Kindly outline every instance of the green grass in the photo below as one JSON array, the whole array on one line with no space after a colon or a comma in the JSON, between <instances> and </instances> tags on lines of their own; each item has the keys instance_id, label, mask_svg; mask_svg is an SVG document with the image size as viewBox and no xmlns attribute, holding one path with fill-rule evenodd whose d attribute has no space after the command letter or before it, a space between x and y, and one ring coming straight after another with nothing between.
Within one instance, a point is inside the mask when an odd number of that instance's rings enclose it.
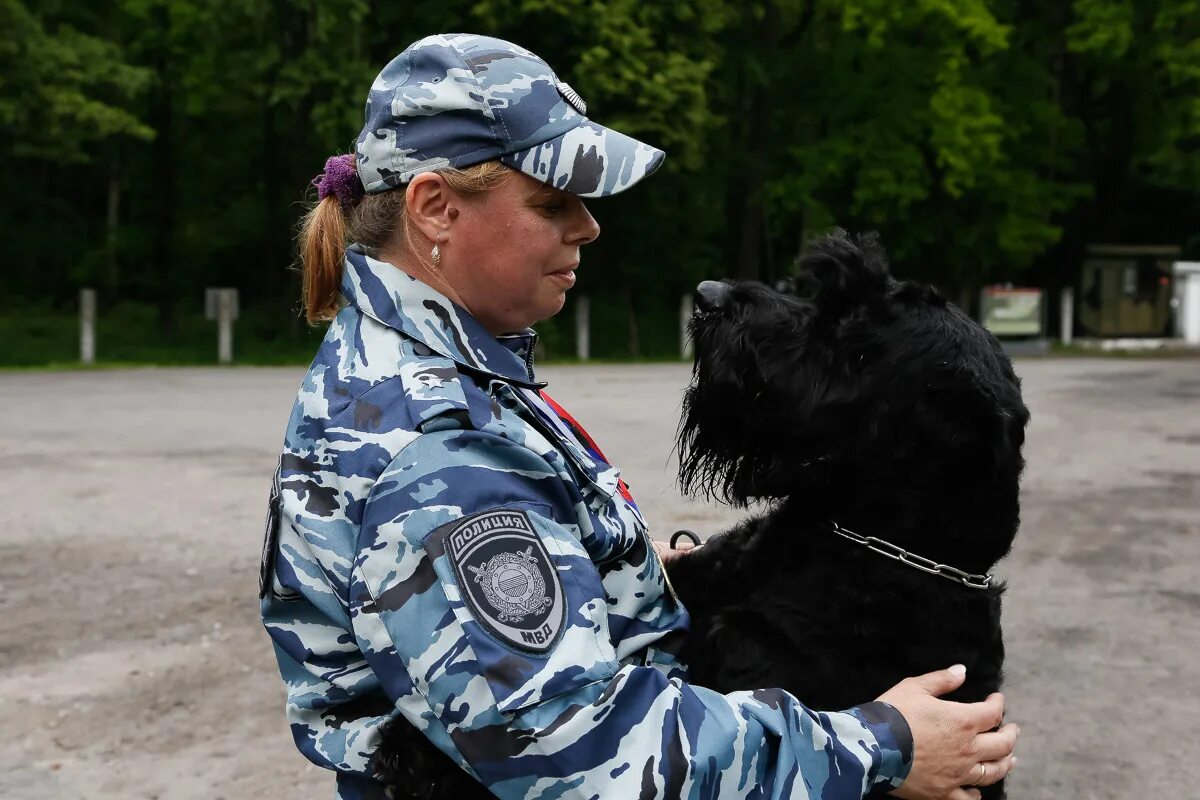
<instances>
[{"instance_id":1,"label":"green grass","mask_svg":"<svg viewBox=\"0 0 1200 800\"><path fill-rule=\"evenodd\" d=\"M176 331L167 337L160 332L154 305L129 302L101 307L96 324L96 365L86 367L79 362L79 322L77 312L30 304L20 311L0 310L0 370L96 369L143 366L211 366L217 364L217 327L215 321L206 320L198 307L180 310ZM273 309L244 309L234 326L234 365L308 365L324 334L324 326L310 328L300 317ZM625 355L627 330L622 311L615 303L593 303L592 363L660 362L677 360L676 318L647 316L639 319L643 354L637 360ZM581 363L574 356L574 323L569 313L537 325L544 358L539 363Z\"/></svg>"},{"instance_id":2,"label":"green grass","mask_svg":"<svg viewBox=\"0 0 1200 800\"><path fill-rule=\"evenodd\" d=\"M1055 339L1051 343L1050 352L1044 357L1057 358L1105 358L1128 359L1159 359L1192 358L1200 357L1200 350L1195 348L1173 347L1146 349L1130 349L1104 350L1083 346L1076 343L1065 345Z\"/></svg>"},{"instance_id":3,"label":"green grass","mask_svg":"<svg viewBox=\"0 0 1200 800\"><path fill-rule=\"evenodd\" d=\"M155 309L149 305L125 303L108 308L98 317L96 327L96 360L99 367L146 365L172 366L185 365L215 365L217 361L217 325L193 310L181 313L176 332L166 337L159 331ZM79 361L79 324L77 315L47 308L30 307L21 313L0 314L0 368L84 368ZM308 364L323 335L323 330L310 328L301 321L248 310L234 325L234 363L247 365Z\"/></svg>"},{"instance_id":4,"label":"green grass","mask_svg":"<svg viewBox=\"0 0 1200 800\"><path fill-rule=\"evenodd\" d=\"M180 315L176 333L166 337L159 332L155 308L149 304L124 303L104 308L97 321L95 366L83 366L79 361L79 326L77 314L34 304L19 312L0 313L0 370L107 369L152 366L214 366L217 362L217 323L205 319L198 309L186 309ZM539 363L562 364L678 363L677 318L665 308L639 318L643 354L637 360L625 354L627 325L621 309L616 303L593 304L592 358L584 363L574 356L573 323L569 313L538 325L540 340L546 355ZM308 365L324 334L324 327L308 327L301 318L275 310L245 309L234 328L234 362L235 366ZM1200 356L1196 349L1173 349L1105 351L1053 342L1046 356L1027 355L1020 358L1187 358Z\"/></svg>"}]
</instances>

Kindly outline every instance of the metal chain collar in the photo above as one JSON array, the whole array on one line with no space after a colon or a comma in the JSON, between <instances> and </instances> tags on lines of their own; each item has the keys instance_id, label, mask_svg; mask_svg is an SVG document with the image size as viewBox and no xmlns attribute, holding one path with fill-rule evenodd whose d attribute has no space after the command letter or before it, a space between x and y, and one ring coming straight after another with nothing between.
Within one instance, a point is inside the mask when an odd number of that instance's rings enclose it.
<instances>
[{"instance_id":1,"label":"metal chain collar","mask_svg":"<svg viewBox=\"0 0 1200 800\"><path fill-rule=\"evenodd\" d=\"M990 574L971 574L950 566L937 563L929 559L905 550L898 546L872 536L864 536L844 528L837 523L831 521L831 531L870 550L929 574L937 575L972 589L986 590L992 587L994 577Z\"/></svg>"}]
</instances>

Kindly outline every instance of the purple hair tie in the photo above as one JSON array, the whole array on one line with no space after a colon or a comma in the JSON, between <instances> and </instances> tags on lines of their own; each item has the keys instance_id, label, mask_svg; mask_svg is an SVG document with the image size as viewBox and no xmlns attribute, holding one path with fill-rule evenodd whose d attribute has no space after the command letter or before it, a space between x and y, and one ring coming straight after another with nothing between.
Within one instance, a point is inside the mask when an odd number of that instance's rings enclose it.
<instances>
[{"instance_id":1,"label":"purple hair tie","mask_svg":"<svg viewBox=\"0 0 1200 800\"><path fill-rule=\"evenodd\" d=\"M355 154L343 154L328 158L325 164L323 173L313 180L312 184L318 188L318 196L321 201L331 194L335 195L342 205L351 205L364 196L365 190L357 172Z\"/></svg>"}]
</instances>

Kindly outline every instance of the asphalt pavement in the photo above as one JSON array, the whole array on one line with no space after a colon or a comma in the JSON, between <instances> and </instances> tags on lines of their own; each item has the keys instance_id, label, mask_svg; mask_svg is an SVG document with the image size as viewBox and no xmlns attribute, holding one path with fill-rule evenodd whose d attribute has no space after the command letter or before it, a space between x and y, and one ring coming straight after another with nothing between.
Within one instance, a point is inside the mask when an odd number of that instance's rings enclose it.
<instances>
[{"instance_id":1,"label":"asphalt pavement","mask_svg":"<svg viewBox=\"0 0 1200 800\"><path fill-rule=\"evenodd\" d=\"M330 776L307 765L291 744L273 654L257 619L256 584L266 493L286 418L303 369L232 368L0 373L0 583L0 796L9 800L319 798L331 797ZM1005 601L1009 717L1021 723L1020 764L1009 785L1013 799L1200 797L1191 769L1200 755L1200 359L1028 359L1017 362L1033 418L1028 434L1022 527L1012 554L998 569L1010 586ZM685 500L675 490L672 444L687 365L546 367L551 391L590 431L619 465L659 539L682 526L706 535L727 526L743 512Z\"/></svg>"}]
</instances>

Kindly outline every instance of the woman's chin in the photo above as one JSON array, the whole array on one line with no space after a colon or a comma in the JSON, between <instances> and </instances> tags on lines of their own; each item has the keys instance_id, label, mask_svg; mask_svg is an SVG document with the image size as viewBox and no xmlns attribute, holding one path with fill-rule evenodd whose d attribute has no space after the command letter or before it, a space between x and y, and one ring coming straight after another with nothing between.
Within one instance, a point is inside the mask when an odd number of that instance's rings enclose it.
<instances>
[{"instance_id":1,"label":"woman's chin","mask_svg":"<svg viewBox=\"0 0 1200 800\"><path fill-rule=\"evenodd\" d=\"M559 313L565 305L566 299L566 290L564 289L555 293L546 299L540 306L538 320L544 320Z\"/></svg>"}]
</instances>

